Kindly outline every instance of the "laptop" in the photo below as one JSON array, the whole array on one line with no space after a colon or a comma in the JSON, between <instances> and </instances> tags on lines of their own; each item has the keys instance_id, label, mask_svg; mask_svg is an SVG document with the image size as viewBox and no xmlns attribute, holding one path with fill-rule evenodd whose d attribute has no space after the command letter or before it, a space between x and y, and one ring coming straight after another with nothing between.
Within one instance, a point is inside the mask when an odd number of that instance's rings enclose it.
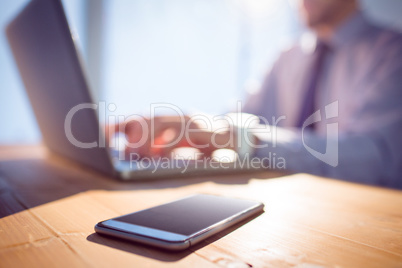
<instances>
[{"instance_id":1,"label":"laptop","mask_svg":"<svg viewBox=\"0 0 402 268\"><path fill-rule=\"evenodd\" d=\"M144 163L140 161L122 161L115 157L116 153L104 146L100 146L99 142L104 138L100 126L96 110L97 106L93 101L80 59L60 0L32 0L23 9L8 25L6 29L6 34L23 81L46 146L50 151L108 175L123 179L142 179L165 178L182 175L187 176L192 175L228 173L249 168L231 163L222 163L213 165L192 161L174 162L156 167L155 163ZM77 146L71 143L65 130L66 121L70 125L71 133L75 140L87 145L91 144L96 146ZM71 111L78 105L82 105L72 116ZM65 120L69 115L71 120Z\"/></svg>"}]
</instances>

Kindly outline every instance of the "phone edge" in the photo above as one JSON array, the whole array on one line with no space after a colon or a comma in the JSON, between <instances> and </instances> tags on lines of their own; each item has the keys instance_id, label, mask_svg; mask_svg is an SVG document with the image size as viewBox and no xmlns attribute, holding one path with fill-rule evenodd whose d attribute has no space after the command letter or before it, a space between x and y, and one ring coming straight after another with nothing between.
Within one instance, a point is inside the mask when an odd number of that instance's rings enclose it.
<instances>
[{"instance_id":1,"label":"phone edge","mask_svg":"<svg viewBox=\"0 0 402 268\"><path fill-rule=\"evenodd\" d=\"M214 225L209 227L209 229L203 232L190 236L189 243L190 241L190 247L206 239L207 238L212 236L227 229L232 226L245 220L255 215L257 216L258 212L263 213L264 205L263 203L258 203L257 205L247 210L235 215L229 219L224 222L219 222Z\"/></svg>"},{"instance_id":2,"label":"phone edge","mask_svg":"<svg viewBox=\"0 0 402 268\"><path fill-rule=\"evenodd\" d=\"M134 233L125 232L120 230L117 230L106 227L102 227L101 222L95 225L95 233L116 237L122 239L144 244L154 247L161 248L173 251L179 251L184 250L190 247L189 239L182 241L174 243L175 242L165 242L165 241L134 234Z\"/></svg>"}]
</instances>

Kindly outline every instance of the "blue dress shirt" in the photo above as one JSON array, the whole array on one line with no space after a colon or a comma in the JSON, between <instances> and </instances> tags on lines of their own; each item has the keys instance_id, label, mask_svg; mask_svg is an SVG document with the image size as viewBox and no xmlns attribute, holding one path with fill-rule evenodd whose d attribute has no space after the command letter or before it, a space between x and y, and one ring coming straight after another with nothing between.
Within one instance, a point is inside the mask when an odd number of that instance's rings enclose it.
<instances>
[{"instance_id":1,"label":"blue dress shirt","mask_svg":"<svg viewBox=\"0 0 402 268\"><path fill-rule=\"evenodd\" d=\"M383 28L373 24L359 11L340 26L330 40L325 40L331 48L322 67L315 100L315 106L318 113L313 116L312 121L320 120L316 124L314 130L295 128L303 103L309 72L314 58L316 39L311 33L304 35L296 45L281 54L268 74L260 90L250 95L242 111L264 117L269 124L267 133L255 132L260 141L260 148L255 149L255 155L261 158L274 154L276 158L281 157L286 160L286 169L296 172L303 172L356 182L402 189L402 35L392 30Z\"/></svg>"}]
</instances>

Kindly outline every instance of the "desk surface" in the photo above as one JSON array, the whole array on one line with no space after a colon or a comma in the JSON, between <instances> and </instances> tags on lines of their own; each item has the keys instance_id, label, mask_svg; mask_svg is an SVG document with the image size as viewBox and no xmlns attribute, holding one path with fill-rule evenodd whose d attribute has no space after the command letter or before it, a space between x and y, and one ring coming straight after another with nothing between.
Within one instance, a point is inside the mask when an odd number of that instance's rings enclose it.
<instances>
[{"instance_id":1,"label":"desk surface","mask_svg":"<svg viewBox=\"0 0 402 268\"><path fill-rule=\"evenodd\" d=\"M159 181L137 182L120 182L49 156L42 147L4 147L0 148L0 267L42 267L55 266L78 267L142 266L153 267L165 266L180 267L381 267L402 267L402 192L359 185L301 174L282 176L271 172L249 175L175 179ZM99 221L156 205L194 193L208 193L260 200L265 203L265 213L246 223L212 237L200 245L180 253L170 253L132 243L99 236L94 233L93 227Z\"/></svg>"}]
</instances>

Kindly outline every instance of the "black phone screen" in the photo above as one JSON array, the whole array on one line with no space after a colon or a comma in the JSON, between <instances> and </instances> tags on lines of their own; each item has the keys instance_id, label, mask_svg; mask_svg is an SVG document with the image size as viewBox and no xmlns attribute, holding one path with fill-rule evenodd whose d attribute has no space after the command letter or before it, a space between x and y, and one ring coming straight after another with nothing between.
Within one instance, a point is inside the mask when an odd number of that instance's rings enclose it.
<instances>
[{"instance_id":1,"label":"black phone screen","mask_svg":"<svg viewBox=\"0 0 402 268\"><path fill-rule=\"evenodd\" d=\"M188 236L206 228L212 225L242 212L260 205L260 203L253 201L244 200L208 195L197 195L155 207L112 219L118 221L156 229Z\"/></svg>"}]
</instances>

